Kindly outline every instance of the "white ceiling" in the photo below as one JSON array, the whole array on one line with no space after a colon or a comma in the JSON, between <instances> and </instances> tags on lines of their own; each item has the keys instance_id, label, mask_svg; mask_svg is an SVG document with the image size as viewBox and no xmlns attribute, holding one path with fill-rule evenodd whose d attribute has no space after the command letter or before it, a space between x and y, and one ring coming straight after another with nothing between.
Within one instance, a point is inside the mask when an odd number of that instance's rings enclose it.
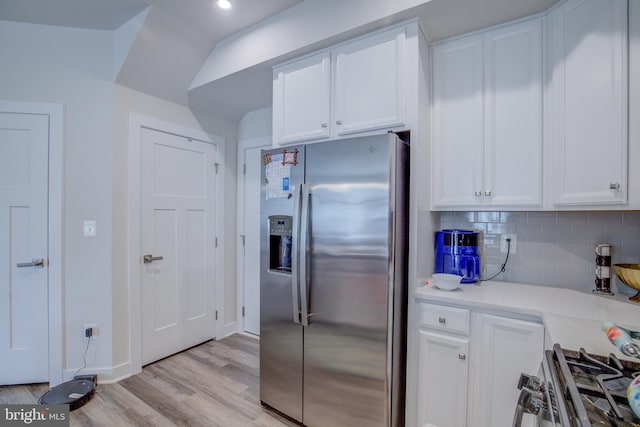
<instances>
[{"instance_id":1,"label":"white ceiling","mask_svg":"<svg viewBox=\"0 0 640 427\"><path fill-rule=\"evenodd\" d=\"M304 0L231 0L235 6L229 11L224 11L215 6L215 0L0 0L0 20L101 30L116 30L147 9L140 33L133 43L114 80L118 83L155 96L185 105L208 109L212 113L233 121L239 120L245 113L271 104L271 66L278 58L211 83L189 92L190 85L217 42L236 34L269 17L299 4ZM382 26L415 16L419 17L427 36L431 42L544 11L560 0L432 0L376 24ZM355 29L343 35L345 39L372 29L372 27ZM320 7L322 0L305 0L319 2Z\"/></svg>"},{"instance_id":2,"label":"white ceiling","mask_svg":"<svg viewBox=\"0 0 640 427\"><path fill-rule=\"evenodd\" d=\"M232 0L234 7L228 11L224 11L217 7L214 0L0 0L0 19L12 21L92 29L113 30L119 27L146 8L152 6L181 21L200 33L213 43L296 4L303 0Z\"/></svg>"},{"instance_id":3,"label":"white ceiling","mask_svg":"<svg viewBox=\"0 0 640 427\"><path fill-rule=\"evenodd\" d=\"M4 20L49 25L108 30L113 30L126 22L151 4L151 0L0 0L0 19Z\"/></svg>"}]
</instances>

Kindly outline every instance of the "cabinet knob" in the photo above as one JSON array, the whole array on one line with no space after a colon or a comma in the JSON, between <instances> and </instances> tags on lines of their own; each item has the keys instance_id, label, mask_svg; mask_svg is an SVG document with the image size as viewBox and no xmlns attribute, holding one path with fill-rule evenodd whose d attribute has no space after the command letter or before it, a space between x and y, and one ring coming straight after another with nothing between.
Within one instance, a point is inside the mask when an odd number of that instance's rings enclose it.
<instances>
[{"instance_id":1,"label":"cabinet knob","mask_svg":"<svg viewBox=\"0 0 640 427\"><path fill-rule=\"evenodd\" d=\"M614 190L620 190L620 183L610 183L609 188L609 189Z\"/></svg>"},{"instance_id":2,"label":"cabinet knob","mask_svg":"<svg viewBox=\"0 0 640 427\"><path fill-rule=\"evenodd\" d=\"M336 125L342 125L342 121L340 120L336 120Z\"/></svg>"},{"instance_id":3,"label":"cabinet knob","mask_svg":"<svg viewBox=\"0 0 640 427\"><path fill-rule=\"evenodd\" d=\"M477 191L474 193L475 197L480 197L482 196L482 192L478 191Z\"/></svg>"},{"instance_id":4,"label":"cabinet knob","mask_svg":"<svg viewBox=\"0 0 640 427\"><path fill-rule=\"evenodd\" d=\"M486 191L485 192L485 196L490 197L492 193L492 191L490 190Z\"/></svg>"},{"instance_id":5,"label":"cabinet knob","mask_svg":"<svg viewBox=\"0 0 640 427\"><path fill-rule=\"evenodd\" d=\"M466 360L466 355L463 353L459 353L459 356L458 356L460 360Z\"/></svg>"},{"instance_id":6,"label":"cabinet knob","mask_svg":"<svg viewBox=\"0 0 640 427\"><path fill-rule=\"evenodd\" d=\"M327 123L325 122L323 122L320 124L322 128L326 128L327 127Z\"/></svg>"},{"instance_id":7,"label":"cabinet knob","mask_svg":"<svg viewBox=\"0 0 640 427\"><path fill-rule=\"evenodd\" d=\"M438 318L438 322L441 324L446 324L446 317L441 316Z\"/></svg>"}]
</instances>

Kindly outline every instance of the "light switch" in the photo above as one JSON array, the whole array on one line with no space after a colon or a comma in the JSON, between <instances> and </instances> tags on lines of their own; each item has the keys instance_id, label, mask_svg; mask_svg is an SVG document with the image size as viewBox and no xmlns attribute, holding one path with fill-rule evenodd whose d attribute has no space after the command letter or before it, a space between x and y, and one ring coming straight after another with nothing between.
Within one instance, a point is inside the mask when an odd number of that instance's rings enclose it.
<instances>
[{"instance_id":1,"label":"light switch","mask_svg":"<svg viewBox=\"0 0 640 427\"><path fill-rule=\"evenodd\" d=\"M85 220L83 225L84 235L86 237L95 237L96 235L96 221L94 220Z\"/></svg>"}]
</instances>

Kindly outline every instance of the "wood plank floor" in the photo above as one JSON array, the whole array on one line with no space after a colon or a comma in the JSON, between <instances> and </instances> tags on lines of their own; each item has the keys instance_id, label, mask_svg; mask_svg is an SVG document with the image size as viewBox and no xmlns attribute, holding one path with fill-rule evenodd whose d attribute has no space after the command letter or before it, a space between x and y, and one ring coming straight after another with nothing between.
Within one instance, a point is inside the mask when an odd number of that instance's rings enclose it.
<instances>
[{"instance_id":1,"label":"wood plank floor","mask_svg":"<svg viewBox=\"0 0 640 427\"><path fill-rule=\"evenodd\" d=\"M92 400L70 414L70 426L221 426L228 427L239 426L291 427L295 424L262 407L259 401L259 343L257 339L244 335L236 334L218 341L208 342L145 367L141 373L114 384L99 384ZM46 389L46 384L0 386L0 404L34 404Z\"/></svg>"}]
</instances>

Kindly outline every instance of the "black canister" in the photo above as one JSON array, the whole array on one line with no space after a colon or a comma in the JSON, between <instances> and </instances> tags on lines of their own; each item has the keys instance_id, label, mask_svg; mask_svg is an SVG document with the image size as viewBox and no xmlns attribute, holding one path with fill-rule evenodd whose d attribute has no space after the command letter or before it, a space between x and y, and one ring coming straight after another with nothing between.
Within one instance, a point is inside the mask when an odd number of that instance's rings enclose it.
<instances>
[{"instance_id":1,"label":"black canister","mask_svg":"<svg viewBox=\"0 0 640 427\"><path fill-rule=\"evenodd\" d=\"M613 295L610 288L611 280L611 253L612 245L605 243L600 243L595 245L595 249L596 257L595 261L596 265L595 273L596 277L595 282L596 287L592 292L592 293Z\"/></svg>"}]
</instances>

